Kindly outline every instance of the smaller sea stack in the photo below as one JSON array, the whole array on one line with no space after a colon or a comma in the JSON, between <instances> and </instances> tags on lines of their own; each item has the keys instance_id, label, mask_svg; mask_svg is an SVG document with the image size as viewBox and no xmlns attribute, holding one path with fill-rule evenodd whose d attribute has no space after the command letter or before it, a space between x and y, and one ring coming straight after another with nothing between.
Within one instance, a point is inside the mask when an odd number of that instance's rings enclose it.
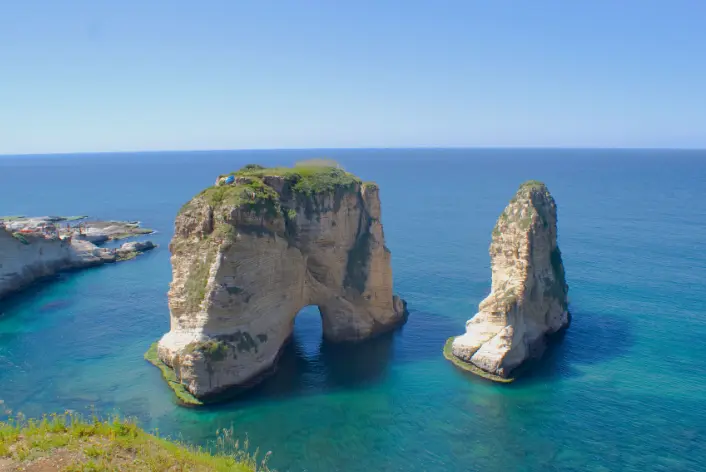
<instances>
[{"instance_id":1,"label":"smaller sea stack","mask_svg":"<svg viewBox=\"0 0 706 472\"><path fill-rule=\"evenodd\" d=\"M544 349L547 336L560 331L569 326L568 291L561 253L557 244L557 212L556 203L545 185L537 181L528 181L522 185L498 219L492 234L490 250L492 273L492 286L490 295L479 304L479 312L466 322L466 333L448 341L444 354L457 365L495 381L509 381L513 371L527 359L540 356Z\"/></svg>"}]
</instances>

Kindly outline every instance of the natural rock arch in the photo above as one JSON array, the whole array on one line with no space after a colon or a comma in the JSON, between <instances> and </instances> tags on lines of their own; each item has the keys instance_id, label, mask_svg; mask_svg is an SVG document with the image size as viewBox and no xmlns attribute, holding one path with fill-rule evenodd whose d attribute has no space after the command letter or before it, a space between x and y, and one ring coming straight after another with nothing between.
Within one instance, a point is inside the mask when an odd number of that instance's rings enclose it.
<instances>
[{"instance_id":1,"label":"natural rock arch","mask_svg":"<svg viewBox=\"0 0 706 472\"><path fill-rule=\"evenodd\" d=\"M391 329L405 321L405 303L393 294L389 250L385 247L378 187L374 184L365 184L351 174L334 167L296 167L292 169L265 169L258 166L247 166L234 174L219 177L215 185L203 191L183 207L176 220L174 237L171 243L173 278L169 293L171 329L159 342L158 355L162 362L173 369L179 382L195 397L209 396L230 387L253 384L274 365L283 346L291 336L296 315L307 305L319 306L324 338L333 341L359 341Z\"/></svg>"}]
</instances>

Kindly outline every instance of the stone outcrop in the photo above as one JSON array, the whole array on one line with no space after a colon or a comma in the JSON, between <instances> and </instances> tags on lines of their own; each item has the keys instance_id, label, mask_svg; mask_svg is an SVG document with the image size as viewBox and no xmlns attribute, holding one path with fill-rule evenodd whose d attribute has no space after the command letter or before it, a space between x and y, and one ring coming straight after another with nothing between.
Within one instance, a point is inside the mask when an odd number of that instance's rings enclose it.
<instances>
[{"instance_id":1,"label":"stone outcrop","mask_svg":"<svg viewBox=\"0 0 706 472\"><path fill-rule=\"evenodd\" d=\"M12 217L0 217L0 221L8 231L12 232L29 229L46 234L52 234L58 236L70 236L74 239L82 239L98 245L110 241L145 235L152 233L152 229L142 228L138 221L109 221L87 220L88 216L75 216L71 217L59 216L28 217L22 216L14 216Z\"/></svg>"},{"instance_id":2,"label":"stone outcrop","mask_svg":"<svg viewBox=\"0 0 706 472\"><path fill-rule=\"evenodd\" d=\"M22 226L17 220L11 223L0 221L0 299L27 287L39 279L51 276L61 271L80 269L130 259L145 251L156 247L151 241L125 243L120 249L110 249L100 248L78 234L70 236L54 228L52 232L42 226L34 226L29 223ZM34 222L38 220L26 220Z\"/></svg>"},{"instance_id":3,"label":"stone outcrop","mask_svg":"<svg viewBox=\"0 0 706 472\"><path fill-rule=\"evenodd\" d=\"M539 356L543 352L546 337L569 326L568 293L561 253L557 244L557 211L555 201L544 184L533 180L523 184L500 216L493 231L490 249L492 273L491 294L480 303L478 313L466 323L466 333L453 339L452 352L455 357L474 366L497 380L508 378L513 370L529 358Z\"/></svg>"},{"instance_id":4,"label":"stone outcrop","mask_svg":"<svg viewBox=\"0 0 706 472\"><path fill-rule=\"evenodd\" d=\"M74 257L69 240L47 239L40 235L11 233L0 226L0 298L25 288L38 279L52 275L68 267Z\"/></svg>"},{"instance_id":5,"label":"stone outcrop","mask_svg":"<svg viewBox=\"0 0 706 472\"><path fill-rule=\"evenodd\" d=\"M390 250L385 247L378 188L338 168L325 166L266 169L250 164L234 174L219 177L214 186L203 191L184 206L176 218L175 234L171 243L173 278L168 295L172 328L158 343L158 356L175 374L181 385L197 398L204 398L228 388L253 384L274 366L281 350L292 334L295 316L304 306L315 305L320 309L324 338L333 341L359 341L396 327L406 320L405 303L393 294Z\"/></svg>"},{"instance_id":6,"label":"stone outcrop","mask_svg":"<svg viewBox=\"0 0 706 472\"><path fill-rule=\"evenodd\" d=\"M153 242L148 240L149 241L136 241L124 243L112 253L115 257L115 261L123 261L131 259L142 253L155 248L156 246Z\"/></svg>"}]
</instances>

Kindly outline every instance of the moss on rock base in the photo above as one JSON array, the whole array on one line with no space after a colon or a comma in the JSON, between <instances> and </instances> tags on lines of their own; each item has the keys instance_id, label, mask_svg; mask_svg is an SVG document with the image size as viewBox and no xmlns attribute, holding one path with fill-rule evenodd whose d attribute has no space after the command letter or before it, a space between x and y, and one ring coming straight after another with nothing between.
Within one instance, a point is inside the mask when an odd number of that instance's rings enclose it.
<instances>
[{"instance_id":1,"label":"moss on rock base","mask_svg":"<svg viewBox=\"0 0 706 472\"><path fill-rule=\"evenodd\" d=\"M451 362L457 367L463 370L474 374L480 377L499 383L509 383L514 381L514 378L506 378L495 375L485 371L472 364L462 360L453 355L452 350L452 345L455 337L450 337L446 342L443 349L444 357Z\"/></svg>"},{"instance_id":2,"label":"moss on rock base","mask_svg":"<svg viewBox=\"0 0 706 472\"><path fill-rule=\"evenodd\" d=\"M135 251L130 251L130 252L118 254L116 258L116 262L122 262L134 259L135 258L139 255L139 253Z\"/></svg>"},{"instance_id":3,"label":"moss on rock base","mask_svg":"<svg viewBox=\"0 0 706 472\"><path fill-rule=\"evenodd\" d=\"M150 347L143 357L152 364L160 369L164 378L169 386L174 392L178 400L185 405L198 406L203 405L203 402L191 394L181 382L177 378L173 370L163 362L161 360L158 355L158 343L154 342Z\"/></svg>"}]
</instances>

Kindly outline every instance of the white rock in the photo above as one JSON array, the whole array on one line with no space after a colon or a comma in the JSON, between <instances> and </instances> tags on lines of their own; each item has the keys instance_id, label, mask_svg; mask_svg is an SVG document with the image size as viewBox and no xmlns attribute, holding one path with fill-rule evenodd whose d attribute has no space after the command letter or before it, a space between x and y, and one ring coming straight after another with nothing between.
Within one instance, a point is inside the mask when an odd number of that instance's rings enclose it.
<instances>
[{"instance_id":1,"label":"white rock","mask_svg":"<svg viewBox=\"0 0 706 472\"><path fill-rule=\"evenodd\" d=\"M283 346L292 335L295 315L304 307L317 304L320 309L324 336L332 341L358 341L393 328L405 321L405 303L393 295L390 253L385 246L377 187L360 184L311 196L295 195L282 176L268 176L262 180L276 193L283 209L274 213L249 211L247 204L235 205L225 203L213 208L200 196L195 197L177 218L174 237L171 243L173 274L169 295L171 330L159 341L158 354L171 367L193 395L202 396L230 387L252 383L273 366ZM214 357L198 347L210 340L225 352ZM247 183L239 178L234 187Z\"/></svg>"},{"instance_id":2,"label":"white rock","mask_svg":"<svg viewBox=\"0 0 706 472\"><path fill-rule=\"evenodd\" d=\"M513 199L501 215L494 230L490 250L492 273L492 283L491 294L480 303L478 313L466 323L466 333L454 339L452 351L455 356L489 373L502 377L508 377L513 370L530 357L542 355L546 336L569 326L568 294L561 254L557 245L557 218L556 205L545 185L537 182L529 182L522 185Z\"/></svg>"}]
</instances>

